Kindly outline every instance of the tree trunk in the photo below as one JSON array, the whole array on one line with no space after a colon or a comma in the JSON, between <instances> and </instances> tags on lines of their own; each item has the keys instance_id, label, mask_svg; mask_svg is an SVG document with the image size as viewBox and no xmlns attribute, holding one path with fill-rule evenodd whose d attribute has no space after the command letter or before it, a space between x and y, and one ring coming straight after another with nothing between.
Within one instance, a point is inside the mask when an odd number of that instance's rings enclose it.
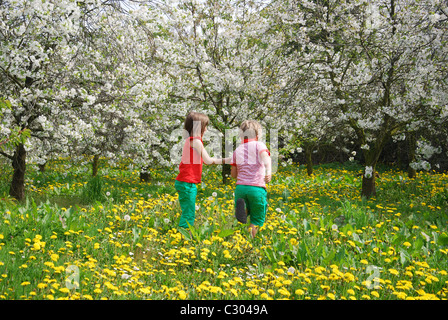
<instances>
[{"instance_id":1,"label":"tree trunk","mask_svg":"<svg viewBox=\"0 0 448 320\"><path fill-rule=\"evenodd\" d=\"M40 164L38 165L39 169L39 173L40 171L41 173L45 172L46 166L46 162L42 164Z\"/></svg>"},{"instance_id":2,"label":"tree trunk","mask_svg":"<svg viewBox=\"0 0 448 320\"><path fill-rule=\"evenodd\" d=\"M407 173L408 171L408 177L412 179L416 177L416 171L410 164L415 161L416 140L415 132L412 132L408 133L406 138L407 142L408 158L408 168Z\"/></svg>"},{"instance_id":3,"label":"tree trunk","mask_svg":"<svg viewBox=\"0 0 448 320\"><path fill-rule=\"evenodd\" d=\"M372 177L368 178L364 175L363 174L362 185L362 191L361 196L366 198L368 199L372 197L376 196L375 175L375 170L372 175Z\"/></svg>"},{"instance_id":4,"label":"tree trunk","mask_svg":"<svg viewBox=\"0 0 448 320\"><path fill-rule=\"evenodd\" d=\"M222 177L222 181L224 185L229 184L229 183L231 179L230 177L231 173L231 166L228 164L222 164L222 173L221 171ZM221 156L223 159L226 158L226 144L229 144L230 149L234 150L233 149L234 143L234 138L231 139L231 141L226 141L226 136L224 133L224 138L221 143Z\"/></svg>"},{"instance_id":5,"label":"tree trunk","mask_svg":"<svg viewBox=\"0 0 448 320\"><path fill-rule=\"evenodd\" d=\"M24 199L25 195L24 188L25 188L24 183L25 179L26 163L26 152L25 148L23 144L19 144L16 148L13 158L12 162L13 170L14 170L9 193L9 195L20 201Z\"/></svg>"},{"instance_id":6,"label":"tree trunk","mask_svg":"<svg viewBox=\"0 0 448 320\"><path fill-rule=\"evenodd\" d=\"M375 180L378 175L376 171L376 167L379 158L383 150L385 145L391 136L391 131L387 130L382 130L377 137L377 141L374 145L363 151L364 159L365 159L366 169L369 168L372 170L371 175L366 177L366 174L364 170L363 176L361 196L368 199L376 194ZM365 137L361 137L364 144L365 142ZM386 117L385 121L386 123L390 120Z\"/></svg>"},{"instance_id":7,"label":"tree trunk","mask_svg":"<svg viewBox=\"0 0 448 320\"><path fill-rule=\"evenodd\" d=\"M222 167L222 178L223 184L228 184L230 180L231 168L232 167L228 164L223 164Z\"/></svg>"},{"instance_id":8,"label":"tree trunk","mask_svg":"<svg viewBox=\"0 0 448 320\"><path fill-rule=\"evenodd\" d=\"M306 163L308 177L309 175L310 177L313 173L312 153L312 148L310 147L305 147L305 153Z\"/></svg>"},{"instance_id":9,"label":"tree trunk","mask_svg":"<svg viewBox=\"0 0 448 320\"><path fill-rule=\"evenodd\" d=\"M95 155L93 159L92 166L92 177L93 177L97 176L99 167L99 155Z\"/></svg>"},{"instance_id":10,"label":"tree trunk","mask_svg":"<svg viewBox=\"0 0 448 320\"><path fill-rule=\"evenodd\" d=\"M151 175L149 171L148 167L143 167L140 172L140 181L145 182L149 182L151 179Z\"/></svg>"}]
</instances>

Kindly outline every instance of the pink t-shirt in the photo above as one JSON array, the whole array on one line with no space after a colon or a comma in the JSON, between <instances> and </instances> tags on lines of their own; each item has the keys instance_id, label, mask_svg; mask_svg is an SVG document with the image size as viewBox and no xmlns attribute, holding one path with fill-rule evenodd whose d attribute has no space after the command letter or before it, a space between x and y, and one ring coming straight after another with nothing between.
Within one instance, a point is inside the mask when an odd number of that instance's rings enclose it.
<instances>
[{"instance_id":1,"label":"pink t-shirt","mask_svg":"<svg viewBox=\"0 0 448 320\"><path fill-rule=\"evenodd\" d=\"M237 180L236 184L266 187L265 182L265 167L261 160L260 154L265 151L270 155L269 151L264 143L253 139L247 139L239 146L234 151L231 165L236 166L237 170Z\"/></svg>"}]
</instances>

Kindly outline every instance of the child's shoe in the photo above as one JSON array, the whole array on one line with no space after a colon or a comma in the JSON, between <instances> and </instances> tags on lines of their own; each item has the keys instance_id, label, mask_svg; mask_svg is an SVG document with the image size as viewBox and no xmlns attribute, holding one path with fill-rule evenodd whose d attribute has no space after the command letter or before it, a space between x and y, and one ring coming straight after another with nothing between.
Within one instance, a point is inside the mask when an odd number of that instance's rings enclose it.
<instances>
[{"instance_id":1,"label":"child's shoe","mask_svg":"<svg viewBox=\"0 0 448 320\"><path fill-rule=\"evenodd\" d=\"M247 222L247 216L244 199L240 198L236 200L236 203L235 216L238 221L244 224L248 223Z\"/></svg>"}]
</instances>

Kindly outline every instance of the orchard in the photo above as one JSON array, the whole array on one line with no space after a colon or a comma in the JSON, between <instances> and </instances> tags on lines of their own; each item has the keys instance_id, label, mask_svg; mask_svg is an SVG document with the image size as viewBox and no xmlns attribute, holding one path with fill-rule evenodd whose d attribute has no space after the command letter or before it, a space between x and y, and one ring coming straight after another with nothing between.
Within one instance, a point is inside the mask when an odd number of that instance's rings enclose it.
<instances>
[{"instance_id":1,"label":"orchard","mask_svg":"<svg viewBox=\"0 0 448 320\"><path fill-rule=\"evenodd\" d=\"M0 295L0 299L185 299L189 300L216 299L254 300L265 299L380 299L447 299L448 290L448 177L448 7L445 0L308 1L286 0L73 1L69 0L0 0ZM229 157L238 144L238 128L243 120L254 119L263 124L263 138L271 152L275 170L268 188L267 221L253 240L246 227L234 218L234 185L229 165L205 166L198 192L195 224L188 233L178 227L180 209L174 184L183 143L183 121L190 110L205 113L211 120L203 142L209 153L219 158Z\"/></svg>"}]
</instances>

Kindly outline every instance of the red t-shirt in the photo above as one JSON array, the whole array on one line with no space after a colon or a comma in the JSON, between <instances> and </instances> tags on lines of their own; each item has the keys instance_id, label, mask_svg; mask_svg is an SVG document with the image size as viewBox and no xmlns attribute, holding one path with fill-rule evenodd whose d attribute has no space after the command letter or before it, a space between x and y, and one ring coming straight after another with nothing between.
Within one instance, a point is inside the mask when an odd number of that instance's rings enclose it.
<instances>
[{"instance_id":1,"label":"red t-shirt","mask_svg":"<svg viewBox=\"0 0 448 320\"><path fill-rule=\"evenodd\" d=\"M194 149L191 145L192 139L199 139L202 144L202 139L199 137L190 137L186 139L183 149L182 155L181 162L179 166L179 173L176 180L191 183L201 183L203 160L199 152Z\"/></svg>"}]
</instances>

